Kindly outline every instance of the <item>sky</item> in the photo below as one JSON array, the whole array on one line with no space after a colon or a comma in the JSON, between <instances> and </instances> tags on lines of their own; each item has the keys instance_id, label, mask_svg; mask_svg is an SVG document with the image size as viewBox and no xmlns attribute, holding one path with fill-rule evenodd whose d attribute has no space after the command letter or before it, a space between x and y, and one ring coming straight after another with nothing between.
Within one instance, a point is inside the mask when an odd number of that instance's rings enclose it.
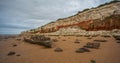
<instances>
[{"instance_id":1,"label":"sky","mask_svg":"<svg viewBox=\"0 0 120 63\"><path fill-rule=\"evenodd\" d=\"M81 11L87 8L97 7L98 5L108 2L112 1L110 0L0 0L0 34L18 34L22 32L23 31L39 27L48 23L56 20L60 18L63 18L74 15L75 14L79 11Z\"/></svg>"}]
</instances>

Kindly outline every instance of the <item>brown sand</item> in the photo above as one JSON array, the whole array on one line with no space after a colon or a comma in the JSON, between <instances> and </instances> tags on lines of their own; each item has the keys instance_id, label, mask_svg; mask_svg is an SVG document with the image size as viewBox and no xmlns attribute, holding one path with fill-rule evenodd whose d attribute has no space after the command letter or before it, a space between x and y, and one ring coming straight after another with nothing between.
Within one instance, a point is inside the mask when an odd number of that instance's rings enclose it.
<instances>
[{"instance_id":1,"label":"brown sand","mask_svg":"<svg viewBox=\"0 0 120 63\"><path fill-rule=\"evenodd\" d=\"M91 39L87 39L87 37L83 37L69 36L63 37L65 36L59 36L61 37L55 36L51 36L51 38L58 39L58 40L59 41L54 43L54 48L44 48L43 46L31 44L21 41L11 38L10 39L2 40L0 42L0 63L91 63L90 60L95 60L96 62L97 63L120 63L120 44L118 43L116 43L115 39L113 37L109 38L99 37L94 37ZM90 48L91 52L80 53L76 53L75 50L82 47L88 42L93 42L94 39L103 39L107 40L107 42L101 43L100 49L91 49ZM54 49L56 48L59 47L63 49L63 52L55 52ZM16 54L11 56L7 56L7 54L11 51L17 52L16 53ZM74 43L76 39L82 40L79 42L81 43ZM12 46L15 44L17 44L17 46L15 47ZM16 56L18 54L21 56Z\"/></svg>"}]
</instances>

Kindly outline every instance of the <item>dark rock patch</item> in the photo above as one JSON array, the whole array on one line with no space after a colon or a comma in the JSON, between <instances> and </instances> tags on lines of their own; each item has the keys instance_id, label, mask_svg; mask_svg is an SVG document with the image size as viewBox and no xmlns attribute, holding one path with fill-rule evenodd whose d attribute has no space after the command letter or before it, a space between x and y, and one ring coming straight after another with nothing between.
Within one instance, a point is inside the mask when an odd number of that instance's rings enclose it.
<instances>
[{"instance_id":1,"label":"dark rock patch","mask_svg":"<svg viewBox=\"0 0 120 63\"><path fill-rule=\"evenodd\" d=\"M117 40L117 43L120 43L120 40Z\"/></svg>"},{"instance_id":2,"label":"dark rock patch","mask_svg":"<svg viewBox=\"0 0 120 63\"><path fill-rule=\"evenodd\" d=\"M90 37L97 37L99 35L93 35Z\"/></svg>"},{"instance_id":3,"label":"dark rock patch","mask_svg":"<svg viewBox=\"0 0 120 63\"><path fill-rule=\"evenodd\" d=\"M11 51L7 54L7 56L11 56L17 54L15 52Z\"/></svg>"},{"instance_id":4,"label":"dark rock patch","mask_svg":"<svg viewBox=\"0 0 120 63\"><path fill-rule=\"evenodd\" d=\"M94 60L89 61L92 63L96 63L96 61Z\"/></svg>"},{"instance_id":5,"label":"dark rock patch","mask_svg":"<svg viewBox=\"0 0 120 63\"><path fill-rule=\"evenodd\" d=\"M113 36L116 40L120 40L120 36Z\"/></svg>"},{"instance_id":6,"label":"dark rock patch","mask_svg":"<svg viewBox=\"0 0 120 63\"><path fill-rule=\"evenodd\" d=\"M58 40L56 39L52 39L53 42L58 42Z\"/></svg>"},{"instance_id":7,"label":"dark rock patch","mask_svg":"<svg viewBox=\"0 0 120 63\"><path fill-rule=\"evenodd\" d=\"M20 41L22 39L18 38L16 40Z\"/></svg>"},{"instance_id":8,"label":"dark rock patch","mask_svg":"<svg viewBox=\"0 0 120 63\"><path fill-rule=\"evenodd\" d=\"M18 44L14 44L13 47L16 47L17 45Z\"/></svg>"},{"instance_id":9,"label":"dark rock patch","mask_svg":"<svg viewBox=\"0 0 120 63\"><path fill-rule=\"evenodd\" d=\"M63 52L63 49L59 48L57 48L53 51L58 52Z\"/></svg>"},{"instance_id":10,"label":"dark rock patch","mask_svg":"<svg viewBox=\"0 0 120 63\"><path fill-rule=\"evenodd\" d=\"M80 40L76 39L74 43L80 43Z\"/></svg>"},{"instance_id":11,"label":"dark rock patch","mask_svg":"<svg viewBox=\"0 0 120 63\"><path fill-rule=\"evenodd\" d=\"M112 36L109 35L102 35L102 37L108 38Z\"/></svg>"},{"instance_id":12,"label":"dark rock patch","mask_svg":"<svg viewBox=\"0 0 120 63\"><path fill-rule=\"evenodd\" d=\"M15 55L18 56L22 56L19 54Z\"/></svg>"},{"instance_id":13,"label":"dark rock patch","mask_svg":"<svg viewBox=\"0 0 120 63\"><path fill-rule=\"evenodd\" d=\"M86 38L89 39L93 39L90 37Z\"/></svg>"},{"instance_id":14,"label":"dark rock patch","mask_svg":"<svg viewBox=\"0 0 120 63\"><path fill-rule=\"evenodd\" d=\"M63 40L61 41L65 41L67 40Z\"/></svg>"},{"instance_id":15,"label":"dark rock patch","mask_svg":"<svg viewBox=\"0 0 120 63\"><path fill-rule=\"evenodd\" d=\"M79 53L90 52L90 50L84 47L85 48L80 48L75 51L75 52Z\"/></svg>"},{"instance_id":16,"label":"dark rock patch","mask_svg":"<svg viewBox=\"0 0 120 63\"><path fill-rule=\"evenodd\" d=\"M84 47L88 48L92 48L97 49L100 47L100 43L92 43L88 42Z\"/></svg>"},{"instance_id":17,"label":"dark rock patch","mask_svg":"<svg viewBox=\"0 0 120 63\"><path fill-rule=\"evenodd\" d=\"M90 37L90 35L84 35L84 37Z\"/></svg>"},{"instance_id":18,"label":"dark rock patch","mask_svg":"<svg viewBox=\"0 0 120 63\"><path fill-rule=\"evenodd\" d=\"M107 42L107 40L93 40L96 42Z\"/></svg>"}]
</instances>

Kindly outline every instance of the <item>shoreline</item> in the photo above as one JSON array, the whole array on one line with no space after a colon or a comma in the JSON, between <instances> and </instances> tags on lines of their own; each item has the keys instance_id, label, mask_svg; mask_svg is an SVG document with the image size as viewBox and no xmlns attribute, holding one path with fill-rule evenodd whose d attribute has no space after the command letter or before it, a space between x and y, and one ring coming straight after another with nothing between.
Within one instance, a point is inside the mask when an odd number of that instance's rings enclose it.
<instances>
[{"instance_id":1,"label":"shoreline","mask_svg":"<svg viewBox=\"0 0 120 63\"><path fill-rule=\"evenodd\" d=\"M21 37L7 39L4 41L0 41L0 63L14 63L12 62L17 63L39 63L37 62L42 63L91 63L91 60L95 60L96 62L97 63L118 63L120 62L119 58L120 58L119 52L120 54L120 48L119 50L120 44L115 42L117 41L112 37L100 37L102 36L92 37L90 40L89 37L84 36L78 37L80 36L47 36L50 37L52 39L56 39L59 41L55 42L54 43L54 47L52 48L46 48L40 45L31 44L23 41L24 40L18 40L16 39ZM76 53L75 51L79 48L83 47L86 43L91 42L92 44L94 40L98 40L99 39L103 39L108 41L106 42L100 43L101 45L99 49L93 49L89 48L90 52L80 53ZM61 52L55 52L54 50L58 47L62 49L64 50ZM10 56L6 55L11 51L15 52L15 54ZM80 40L80 43L75 43L75 42L77 39ZM16 46L13 45L18 45ZM21 55L19 56L16 55Z\"/></svg>"}]
</instances>

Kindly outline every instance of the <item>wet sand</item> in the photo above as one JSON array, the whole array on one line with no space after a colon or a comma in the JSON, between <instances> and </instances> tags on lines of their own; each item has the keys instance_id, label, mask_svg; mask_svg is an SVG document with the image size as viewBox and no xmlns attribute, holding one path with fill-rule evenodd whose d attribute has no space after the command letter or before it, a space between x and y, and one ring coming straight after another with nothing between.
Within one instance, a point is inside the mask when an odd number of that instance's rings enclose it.
<instances>
[{"instance_id":1,"label":"wet sand","mask_svg":"<svg viewBox=\"0 0 120 63\"><path fill-rule=\"evenodd\" d=\"M113 37L107 38L99 36L97 37L92 37L92 39L88 39L88 37L83 37L85 36L80 37L72 36L59 36L61 37L55 36L49 36L53 39L57 39L59 41L55 42L54 43L54 47L52 48L46 48L42 46L38 45L34 45L34 44L27 43L21 40L16 40L15 38L11 38L3 40L0 41L0 63L91 63L91 60L95 60L96 62L97 63L120 63L120 43L116 43L116 41ZM90 52L80 53L76 53L75 51L79 48L83 47L86 43L90 42L94 42L92 41L96 39L104 39L108 41L106 42L100 43L101 45L99 49L90 49ZM57 52L53 51L58 47L59 47L63 49L63 52ZM10 56L6 55L11 51L17 52L16 53L16 54ZM74 43L76 39L79 39L80 41L80 43ZM14 47L13 45L17 44L15 45L18 45ZM21 56L16 56L16 55L20 55Z\"/></svg>"}]
</instances>

